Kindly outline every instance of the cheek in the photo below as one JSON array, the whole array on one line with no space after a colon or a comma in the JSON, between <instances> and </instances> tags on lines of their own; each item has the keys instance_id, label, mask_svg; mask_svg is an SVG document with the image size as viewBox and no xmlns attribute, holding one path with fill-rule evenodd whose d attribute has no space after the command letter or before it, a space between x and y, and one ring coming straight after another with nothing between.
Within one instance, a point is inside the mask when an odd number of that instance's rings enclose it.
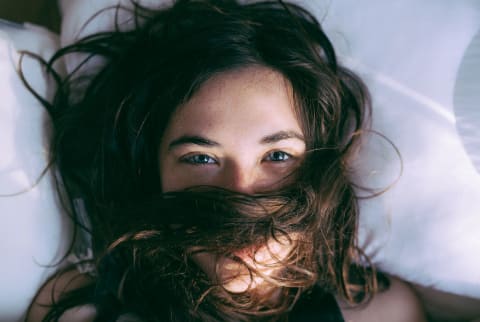
<instances>
[{"instance_id":1,"label":"cheek","mask_svg":"<svg viewBox=\"0 0 480 322\"><path fill-rule=\"evenodd\" d=\"M177 191L186 188L188 185L188 176L184 175L184 173L180 171L176 171L175 166L171 164L172 163L167 161L161 164L160 168L161 180L162 191L165 192Z\"/></svg>"},{"instance_id":2,"label":"cheek","mask_svg":"<svg viewBox=\"0 0 480 322\"><path fill-rule=\"evenodd\" d=\"M161 182L162 190L163 192L167 192L174 191L179 189L177 186L178 182L179 181L174 179L178 179L169 172L161 171Z\"/></svg>"},{"instance_id":3,"label":"cheek","mask_svg":"<svg viewBox=\"0 0 480 322\"><path fill-rule=\"evenodd\" d=\"M163 158L161 157L159 166L160 170L161 183L162 191L167 192L173 191L181 189L181 185L183 184L183 180L182 176L177 173L174 169L175 165L172 161L167 158ZM160 155L166 155L162 150Z\"/></svg>"},{"instance_id":4,"label":"cheek","mask_svg":"<svg viewBox=\"0 0 480 322\"><path fill-rule=\"evenodd\" d=\"M177 191L196 186L210 185L214 186L218 185L216 181L218 174L215 167L201 166L189 166L173 160L168 160L161 164L160 168L162 191L165 192Z\"/></svg>"}]
</instances>

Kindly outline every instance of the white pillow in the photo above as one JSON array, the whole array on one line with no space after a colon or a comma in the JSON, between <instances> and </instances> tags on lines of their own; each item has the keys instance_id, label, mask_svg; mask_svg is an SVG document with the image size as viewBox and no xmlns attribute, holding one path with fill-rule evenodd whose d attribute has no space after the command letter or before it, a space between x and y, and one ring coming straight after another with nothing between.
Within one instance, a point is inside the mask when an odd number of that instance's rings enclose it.
<instances>
[{"instance_id":1,"label":"white pillow","mask_svg":"<svg viewBox=\"0 0 480 322\"><path fill-rule=\"evenodd\" d=\"M459 113L467 113L453 103L455 90L461 91L458 74L469 45L480 30L480 3L476 1L421 1L408 0L393 4L382 1L372 0L355 10L355 0L344 0L333 4L325 20L325 26L331 30L345 62L362 75L373 94L373 128L393 141L403 160L403 173L395 185L379 197L361 201L360 236L368 254L381 269L410 281L453 293L480 298L480 257L475 255L480 251L480 202L480 175L474 164L473 154L469 154L465 148L465 138L458 133ZM372 135L360 160L361 180L366 186L383 187L395 180L399 172L400 162L393 149L377 136ZM480 89L480 73L470 78L470 85ZM477 116L476 124L470 118L470 125L479 131L480 120ZM480 152L478 143L475 150Z\"/></svg>"},{"instance_id":2,"label":"white pillow","mask_svg":"<svg viewBox=\"0 0 480 322\"><path fill-rule=\"evenodd\" d=\"M58 37L45 29L29 25L22 26L0 21L0 82L1 86L0 115L0 211L2 218L0 226L0 252L2 259L0 274L0 321L21 321L24 313L37 290L45 280L57 267L47 267L58 262L65 253L70 239L70 230L68 222L58 206L50 170L36 185L35 183L48 162L48 129L50 125L46 110L23 85L15 69L19 58L18 50L28 50L48 59L58 47ZM34 59L24 58L23 69L27 80L42 97L50 97L53 86L47 79L38 63ZM16 195L8 196L22 191Z\"/></svg>"},{"instance_id":3,"label":"white pillow","mask_svg":"<svg viewBox=\"0 0 480 322\"><path fill-rule=\"evenodd\" d=\"M355 70L364 78L373 95L373 128L392 140L400 152L403 162L403 172L397 183L381 196L361 201L360 241L375 264L385 271L415 283L462 295L480 298L480 234L480 177L472 162L476 147L466 150L465 145L472 147L457 132L456 124L462 109L453 106L454 90L462 92L461 85L456 80L459 67L470 43L480 27L480 2L473 0L452 1L444 0L407 0L393 3L380 0L368 0L360 2L355 0L317 1L296 0L317 15L333 42L343 63ZM396 180L400 170L400 162L392 147L376 135L371 135L358 163L362 175L357 179L370 187L384 187ZM120 0L61 0L64 19L61 36L63 44L71 43L83 22L97 10ZM82 35L111 28L111 20L105 19L85 30ZM470 76L471 81L479 83L479 73ZM469 117L470 126L479 126ZM156 1L157 5L169 1Z\"/></svg>"}]
</instances>

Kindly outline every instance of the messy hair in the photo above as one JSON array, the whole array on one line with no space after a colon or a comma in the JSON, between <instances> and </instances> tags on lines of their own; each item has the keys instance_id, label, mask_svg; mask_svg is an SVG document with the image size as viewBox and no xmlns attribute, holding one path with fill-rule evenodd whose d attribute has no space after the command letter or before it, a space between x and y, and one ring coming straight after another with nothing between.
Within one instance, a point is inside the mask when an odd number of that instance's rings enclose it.
<instances>
[{"instance_id":1,"label":"messy hair","mask_svg":"<svg viewBox=\"0 0 480 322\"><path fill-rule=\"evenodd\" d=\"M84 66L93 57L101 57L102 67L78 77L75 72L59 80L58 91L52 103L45 103L53 121L52 155L62 183L62 196L79 230L87 230L92 237L95 277L90 284L64 294L54 303L44 321L56 321L70 307L91 303L97 308L96 321L114 321L123 314L131 313L146 321L214 321L285 320L300 297L315 285L352 303L365 302L376 288L375 274L364 266L368 261L357 246L358 208L350 166L368 123L370 108L368 92L360 79L338 63L332 45L314 16L299 6L278 1L241 4L233 0L178 0L171 7L155 10L144 8L133 1L134 28L121 28L89 36L59 50L47 66L73 53L85 54ZM296 114L302 127L307 150L304 160L294 174L294 180L282 189L258 195L247 195L211 187L196 187L182 191L165 193L161 190L158 152L163 133L176 108L189 100L208 79L220 73L252 66L266 67L283 75L293 90ZM250 289L239 294L229 293L221 283L211 279L192 261L192 252L208 252L230 258L246 266L252 276L261 273L234 255L237 250L256 245L265 245L271 238L294 245L287 257L276 262L280 273L265 277L265 281L281 292L277 301L270 302L271 294L259 294ZM74 200L81 200L88 215L89 228L82 224ZM116 7L117 14L126 8Z\"/></svg>"}]
</instances>

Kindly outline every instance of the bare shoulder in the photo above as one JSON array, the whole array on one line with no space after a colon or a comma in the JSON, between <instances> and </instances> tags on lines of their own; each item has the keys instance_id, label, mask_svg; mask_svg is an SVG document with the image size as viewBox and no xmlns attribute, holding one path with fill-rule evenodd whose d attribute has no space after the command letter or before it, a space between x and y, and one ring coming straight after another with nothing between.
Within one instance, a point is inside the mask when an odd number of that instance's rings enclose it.
<instances>
[{"instance_id":1,"label":"bare shoulder","mask_svg":"<svg viewBox=\"0 0 480 322\"><path fill-rule=\"evenodd\" d=\"M55 275L48 280L38 292L30 306L27 313L26 322L41 322L49 311L51 306L54 301L58 300L62 294L69 291L83 286L91 282L91 277L85 274L81 274L77 270L73 269L58 275ZM92 315L87 308L80 307L69 310L63 315L61 320L65 320L67 314L69 318L68 321L88 322L92 320ZM79 318L72 319L72 313L79 313L74 315Z\"/></svg>"},{"instance_id":2,"label":"bare shoulder","mask_svg":"<svg viewBox=\"0 0 480 322\"><path fill-rule=\"evenodd\" d=\"M366 305L352 308L345 304L340 303L340 308L346 322L381 322L385 321L398 322L426 322L427 320L423 307L419 299L411 287L406 283L393 277L389 277L390 283L390 287L386 290L375 295L370 302Z\"/></svg>"},{"instance_id":3,"label":"bare shoulder","mask_svg":"<svg viewBox=\"0 0 480 322\"><path fill-rule=\"evenodd\" d=\"M418 285L412 285L424 304L426 312L431 319L435 321L472 321L480 322L480 299L465 296L447 292L429 287Z\"/></svg>"}]
</instances>

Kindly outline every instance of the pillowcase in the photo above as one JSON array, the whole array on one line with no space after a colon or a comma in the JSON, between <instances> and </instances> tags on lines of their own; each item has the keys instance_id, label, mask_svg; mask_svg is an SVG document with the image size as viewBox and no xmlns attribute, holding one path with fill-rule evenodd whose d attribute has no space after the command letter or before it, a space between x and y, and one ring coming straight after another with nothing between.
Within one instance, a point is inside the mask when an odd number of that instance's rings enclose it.
<instances>
[{"instance_id":1,"label":"pillowcase","mask_svg":"<svg viewBox=\"0 0 480 322\"><path fill-rule=\"evenodd\" d=\"M367 253L380 269L419 284L462 295L480 298L480 257L474 255L480 250L480 239L477 231L480 226L480 174L474 164L474 154L466 150L467 138L459 134L458 127L465 114L454 99L455 93L460 90L459 73L471 43L480 29L480 3L471 1L452 2L425 1L421 3L410 0L393 5L380 1L369 1L367 7L355 9L355 0L343 0L331 6L324 22L334 38L342 60L359 73L366 82L373 95L373 129L386 136L398 148L401 160L392 146L378 135L371 133L358 162L360 183L366 187L383 188L398 180L392 187L378 197L361 200L360 239ZM480 74L470 76L470 86L480 85ZM469 118L471 129L480 129L480 119ZM478 143L475 151L480 151Z\"/></svg>"},{"instance_id":2,"label":"pillowcase","mask_svg":"<svg viewBox=\"0 0 480 322\"><path fill-rule=\"evenodd\" d=\"M373 130L377 131L393 142L394 147L375 133L370 134L356 164L358 171L357 181L367 187L382 189L391 186L386 192L377 197L360 200L360 243L372 260L381 270L418 284L461 295L480 298L480 266L478 229L480 225L480 176L473 164L472 154L465 149L465 137L457 132L459 109L453 103L454 90L457 86L457 73L468 46L480 26L480 3L472 1L453 2L428 0L422 2L407 0L394 4L378 0L314 1L299 0L293 1L307 8L318 17L333 42L342 62L362 76L371 91L373 99ZM63 45L73 42L86 19L100 9L117 3L121 0L60 0L63 17L61 40ZM112 29L114 19L106 14L82 31L82 35ZM165 5L172 1L156 1L156 5ZM66 67L71 70L75 63L71 60ZM366 195L365 191L359 190L358 195ZM478 82L479 76L471 76Z\"/></svg>"},{"instance_id":3,"label":"pillowcase","mask_svg":"<svg viewBox=\"0 0 480 322\"><path fill-rule=\"evenodd\" d=\"M0 253L2 257L2 265L0 277L1 292L0 305L0 321L23 321L23 315L38 289L57 267L52 267L65 255L71 237L69 221L61 211L57 200L53 179L50 170L36 183L48 163L49 157L48 131L50 124L47 111L25 87L15 69L19 61L18 50L29 50L47 60L58 47L58 37L45 29L31 25L19 25L0 20L0 78L1 90L0 111L0 211L2 218L0 229ZM25 56L22 66L27 82L43 97L51 97L51 92L54 87L43 72L39 62Z\"/></svg>"}]
</instances>

